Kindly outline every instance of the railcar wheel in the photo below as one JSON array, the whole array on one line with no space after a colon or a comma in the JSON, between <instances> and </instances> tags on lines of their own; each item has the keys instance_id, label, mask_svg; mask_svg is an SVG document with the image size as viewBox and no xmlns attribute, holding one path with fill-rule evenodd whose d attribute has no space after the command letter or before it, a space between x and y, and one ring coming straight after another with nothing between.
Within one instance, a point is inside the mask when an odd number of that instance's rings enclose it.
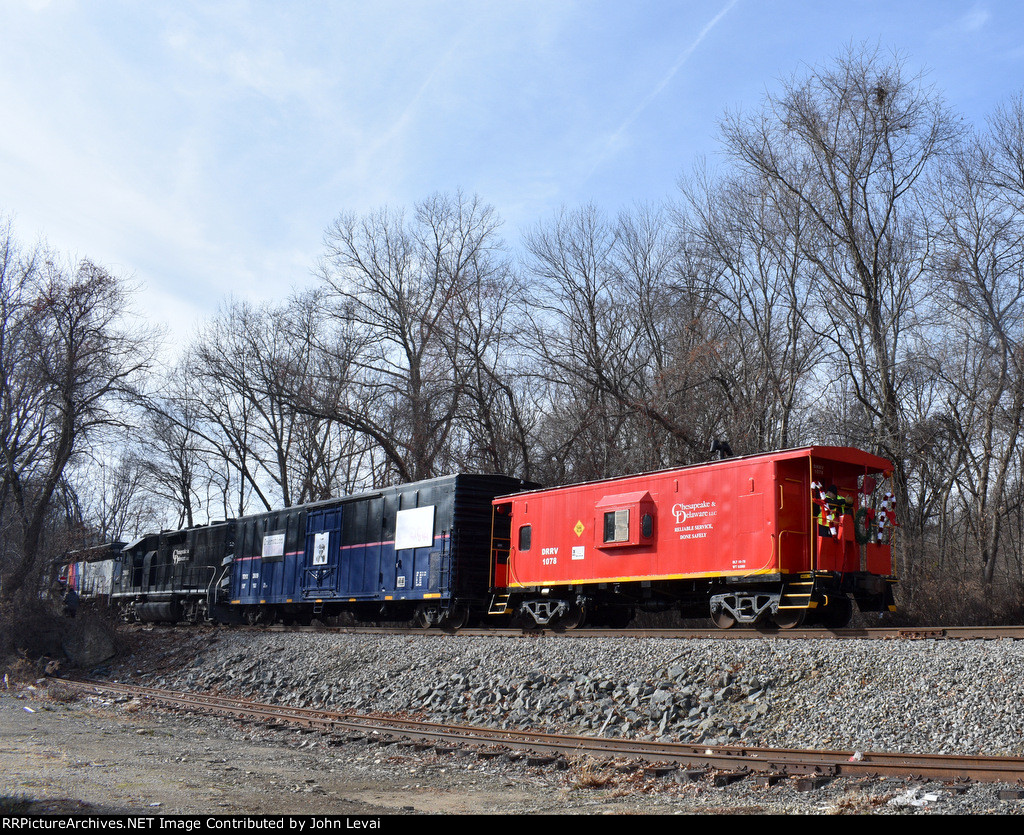
<instances>
[{"instance_id":1,"label":"railcar wheel","mask_svg":"<svg viewBox=\"0 0 1024 835\"><path fill-rule=\"evenodd\" d=\"M829 629L840 629L846 627L852 618L853 610L849 597L844 596L830 596L827 605L821 613L820 617L822 625Z\"/></svg>"},{"instance_id":2,"label":"railcar wheel","mask_svg":"<svg viewBox=\"0 0 1024 835\"><path fill-rule=\"evenodd\" d=\"M516 612L511 619L511 624L512 628L519 629L526 633L540 628L533 618L521 612Z\"/></svg>"},{"instance_id":3,"label":"railcar wheel","mask_svg":"<svg viewBox=\"0 0 1024 835\"><path fill-rule=\"evenodd\" d=\"M772 620L779 629L787 630L799 627L804 623L807 613L807 609L784 609L778 611L773 615Z\"/></svg>"},{"instance_id":4,"label":"railcar wheel","mask_svg":"<svg viewBox=\"0 0 1024 835\"><path fill-rule=\"evenodd\" d=\"M573 604L568 613L559 619L553 626L558 630L572 630L581 626L584 622L586 618L586 611L585 606Z\"/></svg>"},{"instance_id":5,"label":"railcar wheel","mask_svg":"<svg viewBox=\"0 0 1024 835\"><path fill-rule=\"evenodd\" d=\"M451 608L447 614L442 617L441 625L444 630L454 632L466 626L469 618L469 612L467 607L461 604L457 604Z\"/></svg>"},{"instance_id":6,"label":"railcar wheel","mask_svg":"<svg viewBox=\"0 0 1024 835\"><path fill-rule=\"evenodd\" d=\"M427 610L425 606L419 606L415 611L413 617L413 622L414 626L424 629L430 628L431 622Z\"/></svg>"},{"instance_id":7,"label":"railcar wheel","mask_svg":"<svg viewBox=\"0 0 1024 835\"><path fill-rule=\"evenodd\" d=\"M716 612L712 612L711 617L712 621L717 628L722 629L729 629L736 625L736 620L733 616L723 609Z\"/></svg>"}]
</instances>

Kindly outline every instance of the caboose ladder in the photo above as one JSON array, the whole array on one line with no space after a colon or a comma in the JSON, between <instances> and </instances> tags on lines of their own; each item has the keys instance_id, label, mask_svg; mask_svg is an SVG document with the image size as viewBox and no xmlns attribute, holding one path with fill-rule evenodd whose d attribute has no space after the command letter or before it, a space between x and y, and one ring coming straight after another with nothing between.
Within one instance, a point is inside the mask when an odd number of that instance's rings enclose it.
<instances>
[{"instance_id":1,"label":"caboose ladder","mask_svg":"<svg viewBox=\"0 0 1024 835\"><path fill-rule=\"evenodd\" d=\"M503 594L497 594L493 595L488 612L489 615L499 615L504 614L507 610L510 596L507 592Z\"/></svg>"},{"instance_id":2,"label":"caboose ladder","mask_svg":"<svg viewBox=\"0 0 1024 835\"><path fill-rule=\"evenodd\" d=\"M779 610L809 609L812 607L812 596L814 585L813 575L803 573L799 578L785 583L778 605Z\"/></svg>"}]
</instances>

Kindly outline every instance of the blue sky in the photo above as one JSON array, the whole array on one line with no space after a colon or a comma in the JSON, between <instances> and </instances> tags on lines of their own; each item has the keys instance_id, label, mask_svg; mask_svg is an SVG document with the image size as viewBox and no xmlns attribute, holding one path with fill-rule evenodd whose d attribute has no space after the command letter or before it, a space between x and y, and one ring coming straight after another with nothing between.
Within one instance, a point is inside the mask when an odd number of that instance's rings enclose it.
<instances>
[{"instance_id":1,"label":"blue sky","mask_svg":"<svg viewBox=\"0 0 1024 835\"><path fill-rule=\"evenodd\" d=\"M910 69L921 69L967 122L981 125L993 108L1024 88L1024 5L1014 2L724 0L585 2L519 0L462 2L230 2L74 0L0 0L0 206L25 244L43 238L57 251L90 258L141 284L140 312L182 340L198 318L212 314L226 297L276 300L309 281L327 225L342 211L365 212L384 205L407 208L432 192L461 189L495 205L510 242L560 209L591 202L608 212L674 197L678 179L701 157L717 153L717 121L727 108L758 109L765 93L806 65L827 62L849 45L864 42L902 52Z\"/></svg>"}]
</instances>

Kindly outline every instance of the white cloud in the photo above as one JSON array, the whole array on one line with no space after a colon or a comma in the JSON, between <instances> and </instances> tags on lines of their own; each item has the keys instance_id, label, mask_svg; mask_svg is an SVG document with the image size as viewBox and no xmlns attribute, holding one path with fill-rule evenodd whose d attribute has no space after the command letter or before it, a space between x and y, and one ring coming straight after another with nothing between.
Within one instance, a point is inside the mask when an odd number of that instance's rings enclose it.
<instances>
[{"instance_id":1,"label":"white cloud","mask_svg":"<svg viewBox=\"0 0 1024 835\"><path fill-rule=\"evenodd\" d=\"M265 2L130 4L6 0L0 46L0 185L0 210L13 214L18 228L137 276L157 301L153 313L184 320L203 309L212 314L226 294L279 297L306 279L320 249L322 229L342 210L364 211L384 203L407 207L434 189L476 192L519 228L529 227L563 203L610 200L620 205L663 196L696 155L712 146L715 115L779 77L862 39L906 49L914 63L942 67L950 76L983 79L993 97L1016 83L1006 61L1022 40L1017 8L993 0L970 7L932 6L900 0L825 8L787 1L739 4L734 0L605 2L421 3L393 0L370 4L277 4Z\"/></svg>"},{"instance_id":2,"label":"white cloud","mask_svg":"<svg viewBox=\"0 0 1024 835\"><path fill-rule=\"evenodd\" d=\"M991 14L989 10L981 7L975 7L970 11L959 19L958 24L958 28L965 32L975 33L985 27L991 18Z\"/></svg>"}]
</instances>

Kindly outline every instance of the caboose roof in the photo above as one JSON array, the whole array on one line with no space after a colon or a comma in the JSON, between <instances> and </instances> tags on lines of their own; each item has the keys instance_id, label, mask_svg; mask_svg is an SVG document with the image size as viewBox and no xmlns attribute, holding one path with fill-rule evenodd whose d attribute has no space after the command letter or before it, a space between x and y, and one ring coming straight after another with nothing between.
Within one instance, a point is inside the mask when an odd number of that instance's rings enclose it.
<instances>
[{"instance_id":1,"label":"caboose roof","mask_svg":"<svg viewBox=\"0 0 1024 835\"><path fill-rule=\"evenodd\" d=\"M570 487L605 484L640 478L647 476L663 476L671 473L688 471L700 468L724 468L751 463L761 460L790 460L802 458L812 459L817 458L851 465L859 468L863 467L866 471L882 473L891 471L894 467L889 460L853 447L814 445L775 451L738 456L712 461L606 478L583 482L551 486L522 492L499 498L508 498L519 497Z\"/></svg>"}]
</instances>

